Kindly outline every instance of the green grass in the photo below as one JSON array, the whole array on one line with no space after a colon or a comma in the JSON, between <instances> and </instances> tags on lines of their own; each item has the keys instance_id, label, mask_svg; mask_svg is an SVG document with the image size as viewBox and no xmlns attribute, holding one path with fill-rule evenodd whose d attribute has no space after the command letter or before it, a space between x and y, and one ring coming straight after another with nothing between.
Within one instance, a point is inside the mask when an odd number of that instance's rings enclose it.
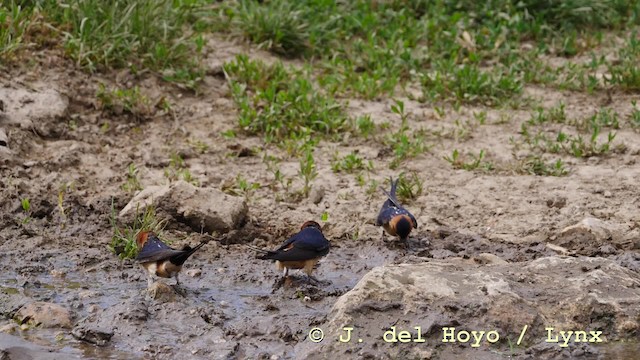
<instances>
[{"instance_id":1,"label":"green grass","mask_svg":"<svg viewBox=\"0 0 640 360\"><path fill-rule=\"evenodd\" d=\"M20 5L21 1L11 1L0 5L0 60L7 59L12 59L16 52L29 45L24 39L27 37L35 16L32 8Z\"/></svg>"},{"instance_id":2,"label":"green grass","mask_svg":"<svg viewBox=\"0 0 640 360\"><path fill-rule=\"evenodd\" d=\"M312 79L301 70L287 69L280 62L270 65L258 60L252 60L244 55L238 55L234 61L225 64L224 68L235 101L240 110L238 125L245 132L253 135L262 134L267 142L273 142L285 140L297 140L310 137L335 135L350 130L350 122L344 111L343 106L331 97L325 95L315 87Z\"/></svg>"},{"instance_id":3,"label":"green grass","mask_svg":"<svg viewBox=\"0 0 640 360\"><path fill-rule=\"evenodd\" d=\"M165 69L175 64L187 63L191 60L192 48L196 46L194 38L184 32L184 28L189 24L196 2L192 1L150 0L127 1L123 0L102 1L98 0L71 0L60 3L53 1L46 1L43 10L49 14L52 21L69 30L63 32L65 48L78 64L93 69L103 66L108 68L112 67L143 66L153 69Z\"/></svg>"},{"instance_id":4,"label":"green grass","mask_svg":"<svg viewBox=\"0 0 640 360\"><path fill-rule=\"evenodd\" d=\"M236 7L229 7L226 14L230 17L233 27L237 32L262 48L284 56L293 57L303 54L309 49L309 35L303 11L306 9L298 2L278 0L269 2L267 7L256 1L237 1Z\"/></svg>"},{"instance_id":5,"label":"green grass","mask_svg":"<svg viewBox=\"0 0 640 360\"><path fill-rule=\"evenodd\" d=\"M414 200L419 197L423 193L424 181L420 178L416 172L412 172L407 177L407 174L403 172L398 175L397 196L400 201L405 203L410 202ZM384 185L391 186L387 181Z\"/></svg>"},{"instance_id":6,"label":"green grass","mask_svg":"<svg viewBox=\"0 0 640 360\"><path fill-rule=\"evenodd\" d=\"M112 203L112 208L110 220L113 232L111 242L108 247L121 259L132 259L136 257L138 253L136 238L137 234L141 231L151 231L161 237L166 224L166 220L161 220L157 218L154 206L147 206L142 213L137 208L134 218L133 224L121 227L117 224L116 216L116 211Z\"/></svg>"},{"instance_id":7,"label":"green grass","mask_svg":"<svg viewBox=\"0 0 640 360\"><path fill-rule=\"evenodd\" d=\"M548 54L570 57L589 51L601 44L603 31L621 31L639 23L640 4L620 0L529 0L518 2L503 0L477 2L469 0L409 1L398 0L386 2L314 0L293 1L275 0L262 2L238 1L225 3L220 11L223 28L277 54L308 59L319 69L318 83L331 94L362 97L369 99L392 95L412 81L419 80L423 87L424 99L499 105L521 95L523 84L529 80L542 81L534 68L545 65L535 60L541 55ZM594 87L594 81L581 70L562 83ZM530 50L520 50L522 41L532 41L535 46ZM624 71L621 75L634 84L633 75ZM616 83L624 84L625 80L617 80L618 71L611 76ZM628 62L629 66L616 67L622 71L632 68L633 62Z\"/></svg>"},{"instance_id":8,"label":"green grass","mask_svg":"<svg viewBox=\"0 0 640 360\"><path fill-rule=\"evenodd\" d=\"M39 35L39 42L60 43L69 57L75 60L78 65L90 71L103 71L115 68L128 68L135 73L150 70L160 72L165 79L195 88L202 74L200 59L205 40L201 35L206 17L202 10L207 1L201 0L61 0L41 0L37 1L11 1L0 6L0 22L9 26L0 29L0 57L6 58L19 49L31 46L29 35L38 35L32 28L47 32ZM32 26L35 22L40 26Z\"/></svg>"}]
</instances>

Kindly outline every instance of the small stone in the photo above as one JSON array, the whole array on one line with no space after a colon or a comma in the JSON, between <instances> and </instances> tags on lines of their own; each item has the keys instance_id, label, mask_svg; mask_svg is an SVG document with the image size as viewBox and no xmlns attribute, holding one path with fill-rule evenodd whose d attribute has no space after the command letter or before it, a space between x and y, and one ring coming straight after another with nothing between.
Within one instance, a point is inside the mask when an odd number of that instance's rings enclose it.
<instances>
[{"instance_id":1,"label":"small stone","mask_svg":"<svg viewBox=\"0 0 640 360\"><path fill-rule=\"evenodd\" d=\"M309 199L312 203L317 205L321 202L324 197L325 193L325 188L321 185L317 185L317 184L312 187L312 188L309 194Z\"/></svg>"},{"instance_id":2,"label":"small stone","mask_svg":"<svg viewBox=\"0 0 640 360\"><path fill-rule=\"evenodd\" d=\"M176 293L174 289L168 285L163 282L154 282L147 290L152 299L161 302L174 302L176 298Z\"/></svg>"},{"instance_id":3,"label":"small stone","mask_svg":"<svg viewBox=\"0 0 640 360\"><path fill-rule=\"evenodd\" d=\"M606 198L612 198L613 196L612 192L608 190L605 190L603 196Z\"/></svg>"},{"instance_id":4,"label":"small stone","mask_svg":"<svg viewBox=\"0 0 640 360\"><path fill-rule=\"evenodd\" d=\"M71 328L72 324L72 316L69 310L57 304L42 302L34 302L29 304L28 304L19 309L15 316L15 319L24 325L30 323L47 328L53 328L58 327L67 328Z\"/></svg>"},{"instance_id":5,"label":"small stone","mask_svg":"<svg viewBox=\"0 0 640 360\"><path fill-rule=\"evenodd\" d=\"M61 270L54 269L50 271L50 273L53 277L62 279L66 277L66 272L65 272Z\"/></svg>"},{"instance_id":6,"label":"small stone","mask_svg":"<svg viewBox=\"0 0 640 360\"><path fill-rule=\"evenodd\" d=\"M555 252L561 255L569 255L569 250L564 247L550 243L548 243L547 242L546 247Z\"/></svg>"},{"instance_id":7,"label":"small stone","mask_svg":"<svg viewBox=\"0 0 640 360\"><path fill-rule=\"evenodd\" d=\"M498 256L494 254L488 253L481 253L474 257L475 261L481 264L507 264L508 262Z\"/></svg>"},{"instance_id":8,"label":"small stone","mask_svg":"<svg viewBox=\"0 0 640 360\"><path fill-rule=\"evenodd\" d=\"M200 277L202 273L202 270L200 269L191 269L187 270L186 274L191 277L195 278L196 277Z\"/></svg>"},{"instance_id":9,"label":"small stone","mask_svg":"<svg viewBox=\"0 0 640 360\"><path fill-rule=\"evenodd\" d=\"M105 346L110 341L114 334L112 330L96 328L91 326L92 325L84 324L74 328L71 333L74 338L93 344L100 346Z\"/></svg>"},{"instance_id":10,"label":"small stone","mask_svg":"<svg viewBox=\"0 0 640 360\"><path fill-rule=\"evenodd\" d=\"M18 326L14 323L9 323L11 324L7 324L1 327L0 328L0 332L7 333L12 333L16 331L17 327Z\"/></svg>"}]
</instances>

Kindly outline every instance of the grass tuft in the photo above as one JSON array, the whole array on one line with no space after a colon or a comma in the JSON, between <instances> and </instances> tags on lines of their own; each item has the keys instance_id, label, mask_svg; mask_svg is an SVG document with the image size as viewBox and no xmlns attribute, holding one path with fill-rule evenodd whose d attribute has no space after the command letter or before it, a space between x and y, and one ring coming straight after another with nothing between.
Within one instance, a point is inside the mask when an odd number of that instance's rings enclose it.
<instances>
[{"instance_id":1,"label":"grass tuft","mask_svg":"<svg viewBox=\"0 0 640 360\"><path fill-rule=\"evenodd\" d=\"M147 206L142 214L137 207L133 224L122 228L118 226L116 218L117 215L113 203L112 205L111 216L110 220L113 231L112 239L109 248L121 259L133 259L137 256L138 252L136 241L137 234L141 231L152 231L160 237L166 225L166 220L159 220L156 215L154 206Z\"/></svg>"}]
</instances>

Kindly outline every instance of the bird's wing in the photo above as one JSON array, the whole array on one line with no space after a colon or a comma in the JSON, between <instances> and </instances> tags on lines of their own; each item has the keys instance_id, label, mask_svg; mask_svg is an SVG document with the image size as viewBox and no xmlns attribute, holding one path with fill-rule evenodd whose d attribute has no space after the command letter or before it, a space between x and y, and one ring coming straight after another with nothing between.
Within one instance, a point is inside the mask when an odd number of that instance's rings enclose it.
<instances>
[{"instance_id":1,"label":"bird's wing","mask_svg":"<svg viewBox=\"0 0 640 360\"><path fill-rule=\"evenodd\" d=\"M378 216L376 223L380 225L388 224L391 220L393 218L398 215L408 215L409 213L404 208L400 208L393 206L383 206Z\"/></svg>"},{"instance_id":2,"label":"bird's wing","mask_svg":"<svg viewBox=\"0 0 640 360\"><path fill-rule=\"evenodd\" d=\"M261 258L266 259L285 261L301 261L313 259L322 256L322 253L314 250L306 249L294 246L290 249L270 253Z\"/></svg>"},{"instance_id":3,"label":"bird's wing","mask_svg":"<svg viewBox=\"0 0 640 360\"><path fill-rule=\"evenodd\" d=\"M136 261L141 262L145 262L163 260L179 254L185 252L181 250L176 250L170 247L154 236L149 236L146 242L136 258Z\"/></svg>"},{"instance_id":4,"label":"bird's wing","mask_svg":"<svg viewBox=\"0 0 640 360\"><path fill-rule=\"evenodd\" d=\"M275 251L271 251L262 257L264 259L270 259L286 261L290 261L307 260L326 255L330 247L330 243L325 238L320 230L313 228L305 228L290 238L280 247Z\"/></svg>"}]
</instances>

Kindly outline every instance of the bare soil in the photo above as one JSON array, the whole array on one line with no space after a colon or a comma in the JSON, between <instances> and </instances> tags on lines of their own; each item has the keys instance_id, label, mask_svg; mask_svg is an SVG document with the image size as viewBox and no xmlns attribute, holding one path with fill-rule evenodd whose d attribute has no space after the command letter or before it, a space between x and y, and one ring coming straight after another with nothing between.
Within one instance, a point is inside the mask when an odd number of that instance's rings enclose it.
<instances>
[{"instance_id":1,"label":"bare soil","mask_svg":"<svg viewBox=\"0 0 640 360\"><path fill-rule=\"evenodd\" d=\"M281 158L281 172L294 179L293 189L302 188L302 181L297 175L298 161L273 145L265 145L260 138L242 135L228 140L221 133L236 128L236 109L219 66L241 51L271 61L272 56L218 39L211 40L207 60L210 70L197 93L170 85L147 73L134 76L126 71L89 75L53 51L34 53L30 63L14 67L0 77L0 96L5 109L0 125L7 132L9 150L0 151L0 312L4 317L0 326L15 323L10 319L20 305L33 300L59 303L73 310L76 321L117 329L108 346L99 347L74 339L68 331L35 328L12 333L34 343L55 349L54 353L100 359L165 358L296 358L295 345L306 340L309 329L325 318L338 297L351 289L371 269L379 265L494 254L509 262L520 262L559 253L547 244L557 245L582 255L607 257L637 272L640 268L638 226L640 137L630 129L617 130L616 143L625 143L624 151L590 159L565 158L571 173L565 177L524 176L509 170L519 152L510 143L532 111L463 107L457 112L447 106L441 118L430 104L405 99L411 128L442 132L429 152L404 162L397 171L389 170L392 154L381 141L382 133L369 140L354 138L338 143L321 141L315 153L318 175L312 186L325 188L324 198L317 205L307 199L294 203L276 201L280 187L272 187L273 177L262 158L266 153ZM137 165L142 186L168 183L164 173L172 153L180 154L200 186L221 188L239 175L263 185L249 199L249 223L228 243L210 243L187 263L186 269L202 269L201 277L181 276L185 293L174 302L160 303L147 298L145 273L131 261L121 261L107 248L112 236L111 209L120 210L134 196L122 189L130 162ZM374 162L374 170L366 176L381 182L401 171L415 171L424 182L423 195L406 204L421 225L411 236L409 247L382 241L373 220L384 198L381 192L370 195L357 184L354 174L333 173L330 162L336 152L343 155L353 151ZM254 254L245 244L272 249L308 219L318 220L325 210L329 217L322 227L334 246L315 274L323 283L308 285L301 275L277 290L272 287L281 275L271 263L254 259ZM531 87L525 91L547 107L564 100L569 117L591 116L603 103L627 117L633 95L588 95ZM111 86L129 87L137 84L153 105L166 97L172 104L169 114L155 108L140 116L102 110L95 95L101 82ZM604 242L560 236L562 229L587 217L595 217L619 229L619 234ZM501 171L458 171L442 158L456 149L478 153L481 148ZM370 113L375 123L391 122L391 131L400 125L390 109L391 100L369 101L350 99L350 114ZM473 120L473 112L487 110L487 124L469 127L467 136L456 136L456 120ZM166 235L178 243L195 243L201 235L177 226ZM32 211L27 222L19 200L29 197ZM197 141L208 146L202 153L193 144Z\"/></svg>"}]
</instances>

